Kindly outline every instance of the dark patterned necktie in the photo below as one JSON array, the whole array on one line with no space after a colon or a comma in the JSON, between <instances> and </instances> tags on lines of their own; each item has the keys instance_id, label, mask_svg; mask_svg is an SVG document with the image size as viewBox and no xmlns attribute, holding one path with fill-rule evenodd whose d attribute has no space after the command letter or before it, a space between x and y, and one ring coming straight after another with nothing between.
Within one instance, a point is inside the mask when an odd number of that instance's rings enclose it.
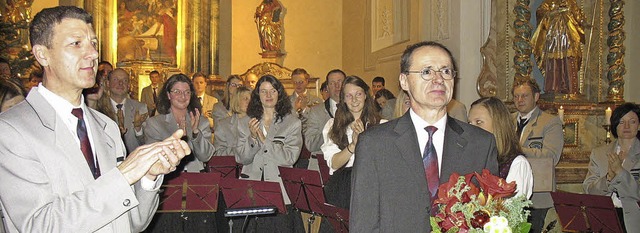
<instances>
[{"instance_id":1,"label":"dark patterned necktie","mask_svg":"<svg viewBox=\"0 0 640 233\"><path fill-rule=\"evenodd\" d=\"M431 200L432 202L436 199L439 182L439 175L438 160L437 153L433 144L433 135L438 129L433 126L428 126L424 129L428 132L429 138L424 150L423 163L426 175L429 190L431 194Z\"/></svg>"},{"instance_id":2,"label":"dark patterned necktie","mask_svg":"<svg viewBox=\"0 0 640 233\"><path fill-rule=\"evenodd\" d=\"M117 110L117 114L116 112L118 126L119 126L122 131L124 128L124 118L123 109L122 111L123 104L116 104Z\"/></svg>"},{"instance_id":3,"label":"dark patterned necktie","mask_svg":"<svg viewBox=\"0 0 640 233\"><path fill-rule=\"evenodd\" d=\"M517 132L518 136L521 136L523 129L526 125L528 123L528 119L526 118L521 118L517 125Z\"/></svg>"},{"instance_id":4,"label":"dark patterned necktie","mask_svg":"<svg viewBox=\"0 0 640 233\"><path fill-rule=\"evenodd\" d=\"M97 179L100 175L100 170L99 165L96 163L97 157L95 161L94 158L91 145L89 140L85 122L83 118L83 110L80 108L74 108L71 113L78 118L77 129L77 135L80 142L81 150L88 164L95 179Z\"/></svg>"}]
</instances>

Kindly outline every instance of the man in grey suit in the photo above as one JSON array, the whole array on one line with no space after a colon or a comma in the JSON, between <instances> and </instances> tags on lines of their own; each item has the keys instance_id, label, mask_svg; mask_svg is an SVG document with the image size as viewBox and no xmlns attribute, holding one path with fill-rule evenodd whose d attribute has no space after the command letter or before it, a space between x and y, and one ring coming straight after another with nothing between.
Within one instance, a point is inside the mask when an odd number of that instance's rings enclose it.
<instances>
[{"instance_id":1,"label":"man in grey suit","mask_svg":"<svg viewBox=\"0 0 640 233\"><path fill-rule=\"evenodd\" d=\"M148 86L143 88L141 92L141 102L146 104L151 117L155 115L157 107L158 95L160 91L161 77L159 71L154 70L149 73L149 78L152 83Z\"/></svg>"},{"instance_id":2,"label":"man in grey suit","mask_svg":"<svg viewBox=\"0 0 640 233\"><path fill-rule=\"evenodd\" d=\"M289 98L294 109L295 113L302 114L310 109L309 108L318 104L323 103L323 100L316 96L308 92L307 88L310 77L310 75L305 69L301 68L297 68L292 71L291 78L294 85L294 92Z\"/></svg>"},{"instance_id":3,"label":"man in grey suit","mask_svg":"<svg viewBox=\"0 0 640 233\"><path fill-rule=\"evenodd\" d=\"M144 143L144 134L142 128L142 123L148 118L148 111L146 105L130 98L129 97L129 74L121 68L117 68L108 74L108 79L109 96L105 95L108 99L108 103L106 103L104 114L108 116L118 124L128 153L132 152L138 147Z\"/></svg>"},{"instance_id":4,"label":"man in grey suit","mask_svg":"<svg viewBox=\"0 0 640 233\"><path fill-rule=\"evenodd\" d=\"M8 232L140 232L148 225L158 205L158 190L164 175L172 171L189 149L185 142L177 140L183 135L180 130L166 140L152 145L142 146L125 158L125 150L117 125L106 116L86 106L83 102L82 89L94 86L98 54L96 36L92 28L92 17L84 10L71 6L61 6L43 10L35 16L30 27L30 39L34 56L44 69L44 81L27 96L26 100L0 115L0 130L4 135L0 141L0 198L5 216L5 226Z\"/></svg>"},{"instance_id":5,"label":"man in grey suit","mask_svg":"<svg viewBox=\"0 0 640 233\"><path fill-rule=\"evenodd\" d=\"M356 147L356 155L352 176L352 192L350 212L350 232L431 232L429 217L432 210L432 203L436 192L431 187L447 181L452 173L466 174L487 169L495 175L498 171L496 143L494 137L488 132L448 116L446 106L452 97L456 66L449 50L444 46L435 42L421 42L407 47L401 59L401 72L399 79L402 89L408 92L411 100L411 109L401 117L384 124L366 129L359 137L359 141ZM423 153L430 163L427 170L423 164ZM434 126L438 129L429 133L425 129L432 130Z\"/></svg>"},{"instance_id":6,"label":"man in grey suit","mask_svg":"<svg viewBox=\"0 0 640 233\"><path fill-rule=\"evenodd\" d=\"M318 104L311 108L307 114L303 114L303 128L304 142L307 149L313 154L317 154L322 153L320 147L324 143L322 131L326 123L329 119L334 117L335 112L337 108L336 106L340 99L340 95L342 83L346 77L346 75L341 69L336 69L329 71L326 77L328 85L328 89L330 94L330 99L325 100L323 104Z\"/></svg>"},{"instance_id":7,"label":"man in grey suit","mask_svg":"<svg viewBox=\"0 0 640 233\"><path fill-rule=\"evenodd\" d=\"M536 81L530 78L516 81L513 86L512 92L513 96L513 101L517 110L512 116L517 126L517 132L519 133L522 150L525 155L530 162L534 173L534 191L531 199L533 203L531 214L532 232L541 232L544 227L545 218L549 209L553 207L553 201L549 192L535 192L541 187L536 187L536 179L552 179L552 183L555 187L555 181L554 170L560 159L563 148L564 142L562 127L562 123L559 117L547 113L538 108L536 104L540 96L540 89ZM540 164L546 166L541 168ZM550 190L555 190L552 186Z\"/></svg>"},{"instance_id":8,"label":"man in grey suit","mask_svg":"<svg viewBox=\"0 0 640 233\"><path fill-rule=\"evenodd\" d=\"M213 129L214 127L214 121L212 113L213 111L213 106L218 103L218 99L206 93L207 86L207 82L206 77L203 73L195 73L192 77L192 81L195 89L197 98L200 102L202 109L202 115L206 117L208 120L210 128Z\"/></svg>"}]
</instances>

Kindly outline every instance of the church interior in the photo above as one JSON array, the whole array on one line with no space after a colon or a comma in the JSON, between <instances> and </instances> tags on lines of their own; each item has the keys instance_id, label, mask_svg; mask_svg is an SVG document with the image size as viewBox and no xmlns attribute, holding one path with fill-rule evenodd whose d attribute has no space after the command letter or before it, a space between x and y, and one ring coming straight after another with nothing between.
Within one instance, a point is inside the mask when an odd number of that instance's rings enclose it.
<instances>
[{"instance_id":1,"label":"church interior","mask_svg":"<svg viewBox=\"0 0 640 233\"><path fill-rule=\"evenodd\" d=\"M317 95L327 72L333 69L342 69L348 75L356 75L368 82L378 76L386 78L386 88L395 93L399 92L400 57L407 46L420 41L433 40L446 45L452 52L458 67L454 98L468 106L478 98L493 96L503 101L515 112L511 86L517 79L534 78L543 88L547 75L536 64L536 42L532 39L539 24L536 11L544 0L322 0L279 0L282 7L279 17L281 39L274 48L264 44L256 16L260 0L1 0L4 8L3 21L19 28L41 9L61 5L73 5L88 10L94 17L94 29L99 39L99 58L131 73L133 97L150 84L149 73L156 69L166 78L175 73L192 74L198 72L207 73L208 91L212 93L222 90L226 77L235 74L243 76L270 74L282 79L287 91L294 92L290 76L294 68L305 68L312 76L308 89ZM544 91L537 105L549 114L563 116L564 147L561 158L554 171L556 179L555 190L583 193L582 183L587 173L591 150L611 141L606 110L627 102L640 103L640 97L634 90L640 89L640 79L632 77L640 67L640 23L640 1L626 0L575 0L582 14L582 43L569 92ZM21 57L29 47L24 27L13 37L13 48L5 48L11 58ZM25 80L28 75L29 65L17 73Z\"/></svg>"}]
</instances>

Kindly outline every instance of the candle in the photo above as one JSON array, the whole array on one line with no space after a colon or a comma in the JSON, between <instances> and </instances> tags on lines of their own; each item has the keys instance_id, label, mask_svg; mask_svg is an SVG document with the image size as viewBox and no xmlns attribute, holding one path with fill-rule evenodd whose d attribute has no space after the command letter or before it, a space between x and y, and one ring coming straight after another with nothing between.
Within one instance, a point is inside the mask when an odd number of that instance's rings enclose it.
<instances>
[{"instance_id":1,"label":"candle","mask_svg":"<svg viewBox=\"0 0 640 233\"><path fill-rule=\"evenodd\" d=\"M561 107L558 110L558 116L563 123L564 123L564 111L563 106L559 106Z\"/></svg>"},{"instance_id":2,"label":"candle","mask_svg":"<svg viewBox=\"0 0 640 233\"><path fill-rule=\"evenodd\" d=\"M605 111L605 115L606 125L610 125L611 124L610 122L611 114L612 116L612 111L610 107L608 107Z\"/></svg>"}]
</instances>

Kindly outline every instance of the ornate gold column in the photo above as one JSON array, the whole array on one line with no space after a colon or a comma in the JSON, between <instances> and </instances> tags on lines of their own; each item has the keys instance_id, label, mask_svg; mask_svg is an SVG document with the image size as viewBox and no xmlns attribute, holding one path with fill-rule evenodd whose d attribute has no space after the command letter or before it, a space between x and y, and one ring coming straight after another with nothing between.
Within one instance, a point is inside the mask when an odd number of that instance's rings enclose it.
<instances>
[{"instance_id":1,"label":"ornate gold column","mask_svg":"<svg viewBox=\"0 0 640 233\"><path fill-rule=\"evenodd\" d=\"M609 36L607 40L607 44L609 47L609 53L607 57L608 70L607 75L607 79L609 83L607 98L607 101L614 102L624 102L623 93L624 95L624 80L623 76L626 72L624 61L625 48L623 43L625 39L625 33L623 28L624 24L623 6L625 1L621 0L610 0L611 5L609 10L610 20L608 26Z\"/></svg>"},{"instance_id":2,"label":"ornate gold column","mask_svg":"<svg viewBox=\"0 0 640 233\"><path fill-rule=\"evenodd\" d=\"M515 49L514 62L515 74L514 81L518 81L522 79L529 79L532 68L532 64L530 58L532 51L530 41L532 29L529 23L531 13L529 10L529 0L517 0L516 4L514 7L514 12L516 15L516 19L514 22L515 35L513 44Z\"/></svg>"}]
</instances>

